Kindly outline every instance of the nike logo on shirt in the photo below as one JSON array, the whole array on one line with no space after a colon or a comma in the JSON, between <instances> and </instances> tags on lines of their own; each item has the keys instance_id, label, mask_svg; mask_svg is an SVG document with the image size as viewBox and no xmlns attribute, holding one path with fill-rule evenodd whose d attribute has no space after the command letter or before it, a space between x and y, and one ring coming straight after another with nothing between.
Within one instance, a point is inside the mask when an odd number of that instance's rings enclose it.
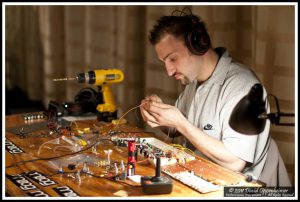
<instances>
[{"instance_id":1,"label":"nike logo on shirt","mask_svg":"<svg viewBox=\"0 0 300 202\"><path fill-rule=\"evenodd\" d=\"M204 130L213 130L213 126L209 124L207 124L204 126Z\"/></svg>"}]
</instances>

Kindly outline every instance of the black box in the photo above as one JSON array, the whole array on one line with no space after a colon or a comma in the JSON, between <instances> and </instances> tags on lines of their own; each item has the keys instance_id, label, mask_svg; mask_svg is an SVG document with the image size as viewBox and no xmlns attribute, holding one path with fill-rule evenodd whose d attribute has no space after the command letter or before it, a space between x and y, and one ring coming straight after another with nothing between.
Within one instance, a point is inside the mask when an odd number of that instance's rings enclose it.
<instances>
[{"instance_id":1,"label":"black box","mask_svg":"<svg viewBox=\"0 0 300 202\"><path fill-rule=\"evenodd\" d=\"M165 176L159 177L155 177L143 176L145 177L141 177L141 183L143 192L150 195L157 194L170 194L172 191L173 185L172 181L169 177Z\"/></svg>"}]
</instances>

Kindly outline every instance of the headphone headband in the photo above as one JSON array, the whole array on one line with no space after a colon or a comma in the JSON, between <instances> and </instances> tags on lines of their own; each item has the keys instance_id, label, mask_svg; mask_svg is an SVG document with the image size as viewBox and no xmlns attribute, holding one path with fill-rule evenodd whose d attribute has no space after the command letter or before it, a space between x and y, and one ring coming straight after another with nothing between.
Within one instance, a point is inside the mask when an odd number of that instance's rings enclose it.
<instances>
[{"instance_id":1,"label":"headphone headband","mask_svg":"<svg viewBox=\"0 0 300 202\"><path fill-rule=\"evenodd\" d=\"M180 16L186 17L188 22L191 26L193 30L185 34L185 41L186 45L190 52L196 55L202 55L206 53L210 47L211 45L210 38L203 23L194 15L192 13L189 7L184 7L181 11L179 10L174 10L171 15L174 16L175 13L179 13L179 17ZM185 12L186 9L189 12Z\"/></svg>"}]
</instances>

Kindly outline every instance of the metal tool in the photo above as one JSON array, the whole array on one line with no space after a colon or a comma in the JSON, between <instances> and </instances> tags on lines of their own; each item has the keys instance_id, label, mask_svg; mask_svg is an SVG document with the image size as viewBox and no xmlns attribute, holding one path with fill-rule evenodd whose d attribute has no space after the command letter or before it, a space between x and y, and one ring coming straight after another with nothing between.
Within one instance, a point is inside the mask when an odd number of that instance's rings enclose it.
<instances>
[{"instance_id":1,"label":"metal tool","mask_svg":"<svg viewBox=\"0 0 300 202\"><path fill-rule=\"evenodd\" d=\"M97 86L98 86L99 92L98 101L97 110L97 114L98 120L103 121L111 122L113 120L117 118L117 107L114 100L110 84L119 83L124 80L124 75L122 71L118 69L98 69L96 70L89 71L85 73L79 73L76 77L72 77L60 78L53 79L53 81L66 81L75 80L79 83L84 83L93 84Z\"/></svg>"}]
</instances>

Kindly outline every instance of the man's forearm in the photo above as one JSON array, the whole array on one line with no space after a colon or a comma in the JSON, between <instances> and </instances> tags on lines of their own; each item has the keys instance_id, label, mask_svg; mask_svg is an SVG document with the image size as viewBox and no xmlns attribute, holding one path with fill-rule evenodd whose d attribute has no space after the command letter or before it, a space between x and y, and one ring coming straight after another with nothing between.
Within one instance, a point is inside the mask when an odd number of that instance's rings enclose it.
<instances>
[{"instance_id":1,"label":"man's forearm","mask_svg":"<svg viewBox=\"0 0 300 202\"><path fill-rule=\"evenodd\" d=\"M228 151L223 142L210 136L206 134L200 129L194 126L187 121L189 120L186 120L178 124L177 130L185 136L199 151L212 160L222 166L230 169L236 171L242 171L245 166L246 162L232 154L230 151Z\"/></svg>"}]
</instances>

